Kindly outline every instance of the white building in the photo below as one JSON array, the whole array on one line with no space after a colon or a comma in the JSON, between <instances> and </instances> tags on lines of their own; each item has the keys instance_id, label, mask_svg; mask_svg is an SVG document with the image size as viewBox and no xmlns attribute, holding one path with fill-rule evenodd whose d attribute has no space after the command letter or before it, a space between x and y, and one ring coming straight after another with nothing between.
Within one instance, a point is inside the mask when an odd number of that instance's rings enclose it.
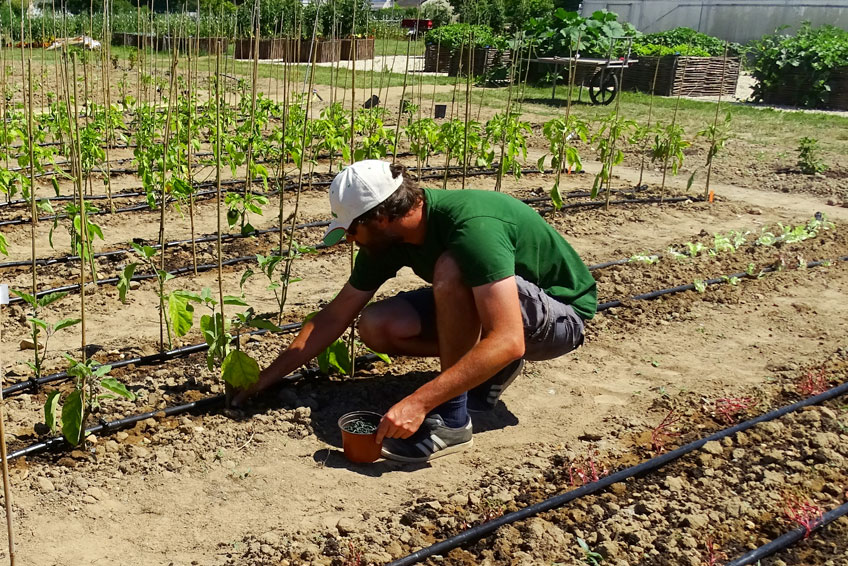
<instances>
[{"instance_id":1,"label":"white building","mask_svg":"<svg viewBox=\"0 0 848 566\"><path fill-rule=\"evenodd\" d=\"M678 2L667 0L618 0L610 1L584 0L582 10L584 16L602 8L619 14L619 21L628 21L641 31L647 33L666 30L681 26L689 27L701 32L727 40L742 43L758 38L785 25L790 26L789 31L795 30L802 21L809 20L814 26L829 24L848 30L848 1L844 0L686 0Z\"/></svg>"}]
</instances>

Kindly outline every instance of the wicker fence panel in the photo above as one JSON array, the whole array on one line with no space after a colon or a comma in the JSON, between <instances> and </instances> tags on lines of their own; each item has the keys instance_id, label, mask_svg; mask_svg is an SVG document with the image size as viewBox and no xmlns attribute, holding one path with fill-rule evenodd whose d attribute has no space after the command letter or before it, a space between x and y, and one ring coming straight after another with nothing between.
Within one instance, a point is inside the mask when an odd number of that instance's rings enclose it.
<instances>
[{"instance_id":1,"label":"wicker fence panel","mask_svg":"<svg viewBox=\"0 0 848 566\"><path fill-rule=\"evenodd\" d=\"M499 67L508 68L511 63L511 51L487 47L485 48L475 48L471 54L471 74L479 76L491 71ZM449 76L465 76L469 61L469 56L467 51L459 50L452 54L448 71Z\"/></svg>"},{"instance_id":2,"label":"wicker fence panel","mask_svg":"<svg viewBox=\"0 0 848 566\"><path fill-rule=\"evenodd\" d=\"M354 41L356 48L355 55L357 60L373 59L375 52L375 38L363 38L355 40L347 39L340 40L340 56L341 60L346 61L352 60L354 55L353 49Z\"/></svg>"},{"instance_id":3,"label":"wicker fence panel","mask_svg":"<svg viewBox=\"0 0 848 566\"><path fill-rule=\"evenodd\" d=\"M623 86L624 90L634 90L651 93L655 74L656 78L655 94L663 96L703 96L734 95L739 75L740 63L738 58L729 58L725 61L724 57L696 57L671 55L662 57L642 57L624 73Z\"/></svg>"},{"instance_id":4,"label":"wicker fence panel","mask_svg":"<svg viewBox=\"0 0 848 566\"><path fill-rule=\"evenodd\" d=\"M842 110L848 110L848 66L844 66L835 69L832 73L828 84L831 86L829 102L830 107Z\"/></svg>"},{"instance_id":5,"label":"wicker fence panel","mask_svg":"<svg viewBox=\"0 0 848 566\"><path fill-rule=\"evenodd\" d=\"M426 46L425 54L424 71L429 72L447 73L450 69L451 61L451 50L433 44Z\"/></svg>"}]
</instances>

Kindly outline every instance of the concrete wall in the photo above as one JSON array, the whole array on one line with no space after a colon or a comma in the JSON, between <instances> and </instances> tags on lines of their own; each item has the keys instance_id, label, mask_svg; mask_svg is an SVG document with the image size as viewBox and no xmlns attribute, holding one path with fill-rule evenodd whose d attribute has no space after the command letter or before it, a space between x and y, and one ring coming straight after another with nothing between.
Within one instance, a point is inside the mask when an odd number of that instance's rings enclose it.
<instances>
[{"instance_id":1,"label":"concrete wall","mask_svg":"<svg viewBox=\"0 0 848 566\"><path fill-rule=\"evenodd\" d=\"M701 32L727 40L742 43L774 31L783 24L791 26L788 31L795 30L802 21L809 20L814 26L829 24L848 29L848 0L691 0L680 2L661 0L621 0L608 2L588 0L583 2L582 12L585 17L600 8L619 13L619 20L629 21L641 31L647 33L666 30L681 26L689 27Z\"/></svg>"}]
</instances>

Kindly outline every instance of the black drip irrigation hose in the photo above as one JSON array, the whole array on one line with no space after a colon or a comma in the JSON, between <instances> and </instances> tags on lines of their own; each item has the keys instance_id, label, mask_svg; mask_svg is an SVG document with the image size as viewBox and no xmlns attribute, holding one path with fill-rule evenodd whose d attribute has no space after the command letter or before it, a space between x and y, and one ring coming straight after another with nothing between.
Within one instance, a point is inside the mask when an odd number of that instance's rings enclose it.
<instances>
[{"instance_id":1,"label":"black drip irrigation hose","mask_svg":"<svg viewBox=\"0 0 848 566\"><path fill-rule=\"evenodd\" d=\"M775 410L700 439L632 467L619 471L594 482L494 519L486 523L471 528L443 541L417 551L407 556L391 562L386 566L408 566L435 555L442 555L466 543L472 542L492 533L500 527L562 506L572 501L598 492L616 483L622 482L630 478L652 472L702 447L707 443L747 430L760 423L776 419L789 413L848 393L848 381L823 393Z\"/></svg>"},{"instance_id":2,"label":"black drip irrigation hose","mask_svg":"<svg viewBox=\"0 0 848 566\"><path fill-rule=\"evenodd\" d=\"M647 293L635 296L629 299L629 301L654 299L664 295L678 293L696 289L694 283L692 283ZM704 280L704 284L707 286L724 283L733 278L741 279L751 277L745 272L738 272L723 277ZM624 301L620 300L614 300L608 302L599 304L596 311L600 312L624 305ZM832 262L829 260L818 260L805 263L806 268L818 267ZM776 267L767 267L762 269L759 273L770 273L780 270ZM836 261L848 261L848 256L841 256Z\"/></svg>"},{"instance_id":3,"label":"black drip irrigation hose","mask_svg":"<svg viewBox=\"0 0 848 566\"><path fill-rule=\"evenodd\" d=\"M254 231L248 234L225 234L221 236L222 241L231 241L263 235L280 233L279 227ZM66 263L79 261L79 256L64 256L62 257L36 260L36 265L43 267L60 263ZM132 253L134 249L121 249L105 252L98 252L92 255L96 259L122 256ZM330 221L317 221L295 225L295 230L317 227L324 227L329 225ZM32 261L15 261L11 262L0 263L0 268L27 267L32 265ZM217 235L208 235L193 239L195 244L199 244L217 241ZM191 244L191 239L168 241L164 246L168 248ZM161 245L155 244L150 246L155 249L161 249ZM290 231L287 226L284 231ZM41 293L52 292L48 290Z\"/></svg>"},{"instance_id":4,"label":"black drip irrigation hose","mask_svg":"<svg viewBox=\"0 0 848 566\"><path fill-rule=\"evenodd\" d=\"M173 416L201 409L208 409L223 405L227 395L219 394L181 405L169 407L99 424L89 428L81 435L83 439L92 434L111 433L134 425L149 418ZM7 455L7 461L23 456L28 456L44 452L50 449L55 450L70 446L61 435L41 442L35 443L22 449L13 452ZM304 378L319 374L320 370L316 368L308 368L303 371L287 375L279 386ZM357 358L356 364L371 362L380 359L374 354L368 354Z\"/></svg>"},{"instance_id":5,"label":"black drip irrigation hose","mask_svg":"<svg viewBox=\"0 0 848 566\"><path fill-rule=\"evenodd\" d=\"M138 365L156 365L178 357L182 357L207 350L209 346L204 343L185 347L166 352L138 358L104 363L115 368L124 366L134 363ZM69 377L67 372L60 372L37 379L31 379L16 383L3 390L3 396L7 396L23 391L38 388L42 385ZM654 299L664 295L682 292L695 289L694 284L687 284L643 294L632 297L629 301ZM601 313L615 307L623 306L625 302L621 300L615 300L598 305L597 312ZM704 284L711 285L723 283L732 277L746 277L747 273L738 273L724 278L716 278L707 280ZM628 262L629 258L595 265L588 268L592 270ZM292 323L281 327L283 333L287 333L300 329L301 323ZM826 264L828 260L811 261L806 264L808 268L816 267ZM249 334L264 334L266 330L256 330ZM766 268L761 272L774 272L776 268ZM848 261L848 256L838 257L838 261ZM152 275L143 275L145 279L155 277ZM57 291L53 289L42 293ZM66 288L78 288L78 285Z\"/></svg>"},{"instance_id":6,"label":"black drip irrigation hose","mask_svg":"<svg viewBox=\"0 0 848 566\"><path fill-rule=\"evenodd\" d=\"M206 351L209 346L204 343L187 346L164 352L105 363L100 365L109 365L113 370L131 365L142 366L149 366L160 365L168 361L188 356ZM46 384L66 379L70 377L67 372L63 371L38 378L34 378L13 384L3 389L3 395L6 396L31 390L36 390ZM280 327L279 334L286 334L294 332L300 329L302 323L290 323ZM266 334L268 330L261 329L242 333L242 336L249 335L256 336Z\"/></svg>"},{"instance_id":7,"label":"black drip irrigation hose","mask_svg":"<svg viewBox=\"0 0 848 566\"><path fill-rule=\"evenodd\" d=\"M724 566L745 566L759 562L760 560L784 549L807 537L811 533L823 528L839 518L848 515L848 502L823 514L821 518L809 532L805 527L799 527L788 532L758 548L751 551L736 559L726 563Z\"/></svg>"}]
</instances>

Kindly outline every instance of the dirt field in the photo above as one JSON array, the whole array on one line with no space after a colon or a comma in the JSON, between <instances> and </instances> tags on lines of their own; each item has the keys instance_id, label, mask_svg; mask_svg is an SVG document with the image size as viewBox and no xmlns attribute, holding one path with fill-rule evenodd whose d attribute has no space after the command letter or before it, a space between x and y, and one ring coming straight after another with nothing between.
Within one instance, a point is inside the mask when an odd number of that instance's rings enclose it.
<instances>
[{"instance_id":1,"label":"dirt field","mask_svg":"<svg viewBox=\"0 0 848 566\"><path fill-rule=\"evenodd\" d=\"M714 184L716 202L698 202L695 188L687 201L570 209L545 215L590 265L640 255L661 255L657 263L635 261L594 271L601 301L624 300L588 322L585 346L555 361L530 362L494 412L475 419L473 448L422 466L382 461L369 465L350 465L343 456L336 419L352 409L383 411L437 373L436 360L407 359L360 365L355 378L309 377L285 387L239 412L219 408L145 420L132 428L91 438L80 448L17 458L11 468L18 565L354 565L382 564L593 479L635 464L738 422L808 396L811 385L841 385L848 377L848 262L836 260L848 254L848 209L842 206L847 170L838 162L823 178L809 178L771 161L757 169L749 146L737 144ZM425 563L546 565L593 563L577 541L584 540L598 563L626 566L721 564L797 526L783 517L790 494L829 510L848 501L848 404L843 397L715 442L650 475L618 483L605 491L519 523ZM93 286L86 292L87 342L96 359L103 362L156 353L159 339L156 285L148 280L133 288L122 305L114 285ZM138 395L136 402L107 400L97 418L109 421L221 394L224 388L199 354L152 367L130 366L112 372ZM333 297L350 271L347 249L328 249L298 259L283 322L297 322ZM816 536L762 562L763 566L848 564L848 522L844 517ZM5 400L7 440L10 452L49 437L42 428L42 405L52 385ZM99 217L105 234L96 251L124 249L130 239L152 243L158 236L158 210ZM3 310L1 351L7 385L26 378L31 351L19 348L28 331L24 308L17 304ZM754 244L763 231L807 223L820 211L833 223L806 240L770 246ZM547 195L554 176L536 173L505 181L505 191L520 198ZM297 222L328 220L326 187L316 187L301 194ZM268 253L280 238L274 234L224 243L225 258ZM243 338L243 347L264 365L271 361L291 335ZM80 347L77 329L50 338L46 373L65 369L61 353ZM36 244L42 258L66 254L71 242L63 227L54 232L55 253L49 246L50 221L37 227ZM77 281L78 263L40 267L38 280L44 289ZM651 301L628 300L642 293L735 274L735 279ZM29 225L3 227L12 261L29 259ZM273 312L276 306L259 276L244 285L245 298L259 312ZM215 271L172 279L169 289L217 288ZM216 233L214 199L197 203L197 235ZM74 314L81 296L73 292L42 315L51 322ZM615 189L633 187L639 175L637 156L616 169ZM166 240L190 237L188 217L170 209ZM750 232L736 251L709 252L719 234ZM587 174L567 176L562 190L587 190L599 163L586 162ZM422 284L406 270L379 291L384 297ZM225 268L224 289L236 295L247 262ZM273 196L263 216L250 218L257 229L275 227L279 200ZM28 267L3 270L3 281L25 289L32 277ZM98 261L99 277L114 277L129 260L127 256ZM189 245L168 250L168 269L191 265ZM660 173L650 169L639 197L659 196ZM299 229L297 241L317 245L324 228ZM685 254L687 243L703 245L696 257L671 259L670 246ZM136 176L116 176L112 191L138 187ZM491 190L493 176L468 177L468 187ZM214 262L214 243L198 246L200 264ZM686 195L683 173L664 196ZM738 413L721 413L722 399L743 403ZM527 163L533 163L545 150L534 137ZM203 342L196 328L175 346ZM295 195L285 194L284 213L293 211ZM26 211L0 210L3 221ZM668 428L657 428L668 415L677 420ZM814 260L831 260L823 266L801 267Z\"/></svg>"}]
</instances>

